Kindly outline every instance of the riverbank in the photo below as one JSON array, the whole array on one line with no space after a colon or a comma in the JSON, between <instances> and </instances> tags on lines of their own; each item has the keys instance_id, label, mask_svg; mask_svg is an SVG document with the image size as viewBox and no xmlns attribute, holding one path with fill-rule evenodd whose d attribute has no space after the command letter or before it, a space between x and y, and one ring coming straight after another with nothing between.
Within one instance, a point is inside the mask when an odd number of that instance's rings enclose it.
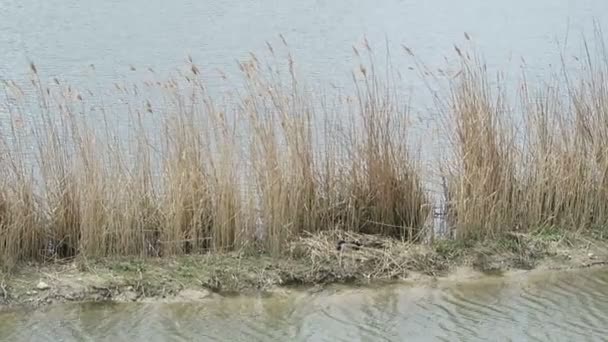
<instances>
[{"instance_id":1,"label":"riverbank","mask_svg":"<svg viewBox=\"0 0 608 342\"><path fill-rule=\"evenodd\" d=\"M499 239L465 243L457 241L441 241L427 245L406 243L376 236L351 234L339 237L362 244L355 249L337 251L338 233L326 233L300 239L292 244L289 253L282 259L263 254L232 252L170 258L155 258L141 259L129 258L89 260L77 259L67 262L21 264L13 272L0 275L0 308L23 306L34 307L56 303L101 301L132 302L150 301L155 302L188 302L208 300L215 296L239 294L270 294L281 289L297 286L315 290L334 283L361 285L372 283L405 281L430 283L443 279L459 281L491 275L506 275L519 270L532 271L559 270L608 265L608 249L603 238L589 234L582 235L566 234L556 231L544 231L531 234L508 234Z\"/></svg>"}]
</instances>

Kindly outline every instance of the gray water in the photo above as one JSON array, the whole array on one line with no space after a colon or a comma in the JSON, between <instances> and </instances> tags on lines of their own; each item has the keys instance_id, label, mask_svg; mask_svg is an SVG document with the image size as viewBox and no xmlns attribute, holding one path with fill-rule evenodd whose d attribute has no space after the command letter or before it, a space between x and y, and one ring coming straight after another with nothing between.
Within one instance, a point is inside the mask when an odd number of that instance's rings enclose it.
<instances>
[{"instance_id":1,"label":"gray water","mask_svg":"<svg viewBox=\"0 0 608 342\"><path fill-rule=\"evenodd\" d=\"M503 66L511 61L519 64L522 56L530 67L540 69L559 62L560 47L557 42L572 48L572 53L580 53L580 34L593 34L593 19L601 23L608 18L608 2L593 0L522 0L500 1L467 0L463 1L435 0L422 1L416 0L356 1L339 0L281 1L209 1L179 0L170 2L137 0L122 1L70 0L3 0L0 4L0 50L2 54L0 77L6 79L19 79L27 74L29 61L35 61L48 77L57 76L73 82L88 80L97 85L106 86L137 73L144 73L149 66L162 75L167 74L184 65L189 54L202 66L206 78L211 82L219 80L217 69L229 74L237 71L235 61L247 58L249 52L259 53L266 50L266 41L277 46L279 33L285 37L303 75L321 83L330 82L341 84L350 82L350 70L357 66L351 46L360 46L365 36L380 53L388 43L397 67L405 67L409 64L400 48L402 44L409 46L430 66L443 67L445 57L454 57L453 45L464 43L463 33L468 32L490 65ZM131 66L138 67L134 73Z\"/></svg>"},{"instance_id":2,"label":"gray water","mask_svg":"<svg viewBox=\"0 0 608 342\"><path fill-rule=\"evenodd\" d=\"M23 311L0 313L0 340L7 341L277 341L572 341L608 341L608 269L517 276L513 277L439 283L435 286L415 287L402 284L375 288L334 288L316 293L294 291L266 298L246 297L216 298L199 304L92 304L55 306L32 312Z\"/></svg>"}]
</instances>

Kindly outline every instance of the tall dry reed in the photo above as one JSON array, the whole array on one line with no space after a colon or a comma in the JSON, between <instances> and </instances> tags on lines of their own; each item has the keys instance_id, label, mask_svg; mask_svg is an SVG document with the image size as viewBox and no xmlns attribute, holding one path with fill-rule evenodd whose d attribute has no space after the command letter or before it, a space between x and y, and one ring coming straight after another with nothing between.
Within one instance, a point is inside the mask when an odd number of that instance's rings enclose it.
<instances>
[{"instance_id":1,"label":"tall dry reed","mask_svg":"<svg viewBox=\"0 0 608 342\"><path fill-rule=\"evenodd\" d=\"M450 106L449 111L452 143L455 156L454 164L447 176L448 199L449 203L448 220L459 236L465 238L497 234L514 226L517 215L517 198L519 187L516 176L516 166L517 148L514 141L512 125L509 121L511 114L501 89L492 85L484 65L477 60L459 53L462 68L460 74L451 86Z\"/></svg>"},{"instance_id":2,"label":"tall dry reed","mask_svg":"<svg viewBox=\"0 0 608 342\"><path fill-rule=\"evenodd\" d=\"M337 108L331 117L316 104L315 94L297 80L293 59L288 59L288 77L284 78L265 71L253 55L251 61L241 64L245 86L233 106L217 106L221 101L211 96L205 87L199 68L190 61L190 72L157 85L162 98L141 100L135 87L115 86L120 95L142 102L121 107L127 112L119 116L91 92L80 92L56 79L48 84L42 81L36 66L31 67L34 93L25 91L14 83L4 84L8 114L1 128L2 146L0 160L0 253L3 265L11 265L20 260L126 255L161 256L228 250L257 246L276 254L283 252L290 240L298 236L323 230L341 229L386 234L413 239L419 237L429 208L415 161L411 158L405 133L407 109L398 105L398 96L374 74L365 74L348 107Z\"/></svg>"},{"instance_id":3,"label":"tall dry reed","mask_svg":"<svg viewBox=\"0 0 608 342\"><path fill-rule=\"evenodd\" d=\"M446 173L449 209L448 218L456 234L464 238L477 237L491 237L505 231L528 231L549 228L557 228L575 231L606 226L606 186L608 142L608 91L606 85L608 66L605 49L601 48L596 50L587 49L576 74L568 73L565 64L561 73L555 75L545 84L532 84L523 76L518 92L520 107L513 104L509 107L501 88L505 85L499 78L495 82L479 60L474 60L459 51L462 67L457 80L451 85L452 95L447 115L452 124L450 131L455 155L452 166Z\"/></svg>"}]
</instances>

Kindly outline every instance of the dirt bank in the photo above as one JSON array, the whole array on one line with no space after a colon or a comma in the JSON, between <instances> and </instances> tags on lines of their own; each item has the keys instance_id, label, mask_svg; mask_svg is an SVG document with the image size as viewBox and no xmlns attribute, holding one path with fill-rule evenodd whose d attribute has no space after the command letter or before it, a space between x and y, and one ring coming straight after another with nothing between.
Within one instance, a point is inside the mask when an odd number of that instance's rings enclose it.
<instances>
[{"instance_id":1,"label":"dirt bank","mask_svg":"<svg viewBox=\"0 0 608 342\"><path fill-rule=\"evenodd\" d=\"M252 253L236 253L197 255L175 258L140 259L130 258L95 260L78 259L67 262L41 263L24 263L12 271L0 274L0 308L5 309L21 305L36 306L73 301L184 301L188 302L208 300L219 295L258 293L271 293L280 287L303 286L315 288L334 283L364 284L373 281L431 281L444 278L456 280L492 274L501 274L515 270L558 270L596 266L608 264L608 250L605 239L592 235L570 235L546 231L533 234L510 234L496 240L475 242L443 241L425 245L404 243L388 239L362 235L326 234L303 238L293 243L290 253L282 258ZM354 243L338 251L335 243L341 239Z\"/></svg>"}]
</instances>

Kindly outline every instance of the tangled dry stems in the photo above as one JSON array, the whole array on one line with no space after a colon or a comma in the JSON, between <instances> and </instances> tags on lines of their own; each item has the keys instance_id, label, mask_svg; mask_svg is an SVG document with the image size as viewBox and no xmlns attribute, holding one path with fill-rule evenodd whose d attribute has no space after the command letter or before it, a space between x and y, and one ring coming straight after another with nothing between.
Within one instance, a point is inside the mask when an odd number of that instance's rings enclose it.
<instances>
[{"instance_id":1,"label":"tangled dry stems","mask_svg":"<svg viewBox=\"0 0 608 342\"><path fill-rule=\"evenodd\" d=\"M389 236L374 235L337 231L331 231L300 238L292 243L291 254L299 258L309 258L312 265L313 272L320 272L329 268L338 273L344 273L356 278L379 279L393 279L406 278L411 271L434 274L447 269L449 262L426 246L411 242L397 240ZM341 240L353 244L353 248L345 248L338 251L336 242Z\"/></svg>"}]
</instances>

